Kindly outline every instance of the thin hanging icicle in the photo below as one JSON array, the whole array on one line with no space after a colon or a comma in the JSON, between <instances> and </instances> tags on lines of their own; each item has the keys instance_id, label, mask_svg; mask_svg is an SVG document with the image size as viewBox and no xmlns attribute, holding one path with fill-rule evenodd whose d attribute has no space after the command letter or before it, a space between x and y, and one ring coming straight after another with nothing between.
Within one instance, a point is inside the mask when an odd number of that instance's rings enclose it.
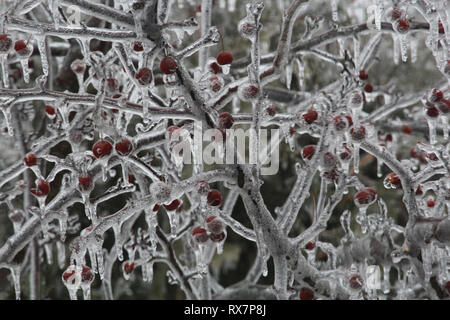
<instances>
[{"instance_id":1,"label":"thin hanging icicle","mask_svg":"<svg viewBox=\"0 0 450 320\"><path fill-rule=\"evenodd\" d=\"M295 61L297 65L297 67L298 75L297 73L299 85L299 90L301 91L304 87L305 78L304 65L301 60L296 58Z\"/></svg>"},{"instance_id":2,"label":"thin hanging icicle","mask_svg":"<svg viewBox=\"0 0 450 320\"><path fill-rule=\"evenodd\" d=\"M383 5L381 0L376 0L375 13L375 23L377 30L381 30L381 18L383 10L384 10Z\"/></svg>"},{"instance_id":3,"label":"thin hanging icicle","mask_svg":"<svg viewBox=\"0 0 450 320\"><path fill-rule=\"evenodd\" d=\"M10 268L11 274L12 279L15 291L16 300L20 300L21 299L21 295L20 276L20 266L14 266Z\"/></svg>"},{"instance_id":4,"label":"thin hanging icicle","mask_svg":"<svg viewBox=\"0 0 450 320\"><path fill-rule=\"evenodd\" d=\"M400 42L398 38L399 38L397 34L393 33L392 35L393 41L393 60L395 65L398 65L399 63L400 45L399 41Z\"/></svg>"},{"instance_id":5,"label":"thin hanging icicle","mask_svg":"<svg viewBox=\"0 0 450 320\"><path fill-rule=\"evenodd\" d=\"M338 20L338 9L337 0L331 0L332 17L333 21L337 22Z\"/></svg>"},{"instance_id":6,"label":"thin hanging icicle","mask_svg":"<svg viewBox=\"0 0 450 320\"><path fill-rule=\"evenodd\" d=\"M35 37L37 42L38 48L40 54L43 73L46 76L48 76L49 72L49 63L47 54L47 50L45 36L37 36Z\"/></svg>"},{"instance_id":7,"label":"thin hanging icicle","mask_svg":"<svg viewBox=\"0 0 450 320\"><path fill-rule=\"evenodd\" d=\"M408 35L406 34L399 36L400 44L401 57L403 62L407 62L408 56Z\"/></svg>"},{"instance_id":8,"label":"thin hanging icicle","mask_svg":"<svg viewBox=\"0 0 450 320\"><path fill-rule=\"evenodd\" d=\"M418 54L418 40L416 38L412 38L410 42L411 52L411 61L412 63L416 63L417 62Z\"/></svg>"},{"instance_id":9,"label":"thin hanging icicle","mask_svg":"<svg viewBox=\"0 0 450 320\"><path fill-rule=\"evenodd\" d=\"M58 265L60 269L63 269L66 263L66 257L65 246L63 242L59 241L56 242L57 251L57 255Z\"/></svg>"},{"instance_id":10,"label":"thin hanging icicle","mask_svg":"<svg viewBox=\"0 0 450 320\"><path fill-rule=\"evenodd\" d=\"M355 70L359 70L360 69L359 65L360 61L360 42L357 36L355 36L354 38L353 36L354 54Z\"/></svg>"},{"instance_id":11,"label":"thin hanging icicle","mask_svg":"<svg viewBox=\"0 0 450 320\"><path fill-rule=\"evenodd\" d=\"M121 241L121 225L119 224L115 224L113 227L113 229L115 237L115 245L117 253L118 260L121 261L123 260L123 251Z\"/></svg>"}]
</instances>

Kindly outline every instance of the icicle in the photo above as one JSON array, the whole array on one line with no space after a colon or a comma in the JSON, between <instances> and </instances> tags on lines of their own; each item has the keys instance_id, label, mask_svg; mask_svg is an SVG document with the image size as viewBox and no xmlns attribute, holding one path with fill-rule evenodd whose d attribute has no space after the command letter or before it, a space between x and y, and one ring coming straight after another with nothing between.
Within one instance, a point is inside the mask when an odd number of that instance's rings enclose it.
<instances>
[{"instance_id":1,"label":"icicle","mask_svg":"<svg viewBox=\"0 0 450 320\"><path fill-rule=\"evenodd\" d=\"M227 65L223 65L221 66L222 70L222 72L225 76L226 75L229 73L230 69L230 65L228 63Z\"/></svg>"},{"instance_id":2,"label":"icicle","mask_svg":"<svg viewBox=\"0 0 450 320\"><path fill-rule=\"evenodd\" d=\"M443 136L444 140L448 140L449 136L449 132L448 117L444 116L443 116L439 119L441 119L442 123Z\"/></svg>"},{"instance_id":3,"label":"icicle","mask_svg":"<svg viewBox=\"0 0 450 320\"><path fill-rule=\"evenodd\" d=\"M90 246L88 248L88 252L90 260L92 271L95 273L97 273L97 265L96 252L94 247Z\"/></svg>"},{"instance_id":4,"label":"icicle","mask_svg":"<svg viewBox=\"0 0 450 320\"><path fill-rule=\"evenodd\" d=\"M400 42L398 38L399 38L397 34L393 33L392 35L393 41L393 54L394 64L397 65L399 64L399 54L400 49L399 42Z\"/></svg>"},{"instance_id":5,"label":"icicle","mask_svg":"<svg viewBox=\"0 0 450 320\"><path fill-rule=\"evenodd\" d=\"M382 170L383 161L379 158L377 158L377 177L380 178L382 177L382 172L381 168Z\"/></svg>"},{"instance_id":6,"label":"icicle","mask_svg":"<svg viewBox=\"0 0 450 320\"><path fill-rule=\"evenodd\" d=\"M299 89L300 91L303 89L304 85L305 78L304 67L303 63L299 60L301 59L295 59L295 61L297 65L298 75Z\"/></svg>"},{"instance_id":7,"label":"icicle","mask_svg":"<svg viewBox=\"0 0 450 320\"><path fill-rule=\"evenodd\" d=\"M353 161L354 173L357 174L359 173L359 164L360 160L359 151L359 144L355 144L354 142L354 148Z\"/></svg>"},{"instance_id":8,"label":"icicle","mask_svg":"<svg viewBox=\"0 0 450 320\"><path fill-rule=\"evenodd\" d=\"M400 48L402 60L403 62L407 62L408 56L408 36L407 34L403 34L399 36L400 40Z\"/></svg>"},{"instance_id":9,"label":"icicle","mask_svg":"<svg viewBox=\"0 0 450 320\"><path fill-rule=\"evenodd\" d=\"M345 38L337 38L337 40L339 48L339 55L342 59L345 55Z\"/></svg>"},{"instance_id":10,"label":"icicle","mask_svg":"<svg viewBox=\"0 0 450 320\"><path fill-rule=\"evenodd\" d=\"M289 90L291 89L291 85L293 72L293 68L292 63L288 63L286 66L285 75L285 80L287 89Z\"/></svg>"},{"instance_id":11,"label":"icicle","mask_svg":"<svg viewBox=\"0 0 450 320\"><path fill-rule=\"evenodd\" d=\"M115 237L115 245L117 253L118 260L121 261L123 260L123 250L121 242L121 225L119 224L115 224L113 227L113 229Z\"/></svg>"},{"instance_id":12,"label":"icicle","mask_svg":"<svg viewBox=\"0 0 450 320\"><path fill-rule=\"evenodd\" d=\"M153 268L153 262L149 262L151 263L147 263L145 266L147 277L146 282L150 283L151 284L153 280L153 273L154 275Z\"/></svg>"},{"instance_id":13,"label":"icicle","mask_svg":"<svg viewBox=\"0 0 450 320\"><path fill-rule=\"evenodd\" d=\"M416 63L417 62L418 54L418 40L416 38L412 38L410 42L411 52L411 61L412 63Z\"/></svg>"},{"instance_id":14,"label":"icicle","mask_svg":"<svg viewBox=\"0 0 450 320\"><path fill-rule=\"evenodd\" d=\"M234 12L236 8L236 0L228 0L228 9L230 12Z\"/></svg>"},{"instance_id":15,"label":"icicle","mask_svg":"<svg viewBox=\"0 0 450 320\"><path fill-rule=\"evenodd\" d=\"M333 21L337 22L338 20L338 11L337 0L331 0L332 16Z\"/></svg>"},{"instance_id":16,"label":"icicle","mask_svg":"<svg viewBox=\"0 0 450 320\"><path fill-rule=\"evenodd\" d=\"M381 17L384 10L383 5L381 0L376 0L375 15L375 23L377 30L381 30Z\"/></svg>"},{"instance_id":17,"label":"icicle","mask_svg":"<svg viewBox=\"0 0 450 320\"><path fill-rule=\"evenodd\" d=\"M432 119L428 117L427 116L427 121L429 129L429 134L430 144L433 145L437 143L436 128L437 123L436 119Z\"/></svg>"},{"instance_id":18,"label":"icicle","mask_svg":"<svg viewBox=\"0 0 450 320\"><path fill-rule=\"evenodd\" d=\"M2 70L2 77L3 83L5 88L9 88L9 72L8 67L7 54L3 54L1 55L0 56L0 63Z\"/></svg>"},{"instance_id":19,"label":"icicle","mask_svg":"<svg viewBox=\"0 0 450 320\"><path fill-rule=\"evenodd\" d=\"M28 66L28 58L26 59L20 59L20 63L22 68L24 80L24 82L28 84L30 80L30 68Z\"/></svg>"},{"instance_id":20,"label":"icicle","mask_svg":"<svg viewBox=\"0 0 450 320\"><path fill-rule=\"evenodd\" d=\"M176 213L176 211L170 212L168 211L167 213L169 218L170 228L172 234L176 234L176 233L178 226L178 216Z\"/></svg>"},{"instance_id":21,"label":"icicle","mask_svg":"<svg viewBox=\"0 0 450 320\"><path fill-rule=\"evenodd\" d=\"M205 245L201 244L194 249L194 251L197 263L197 269L200 277L202 277L204 276L202 275L207 273L207 265L204 260L205 260Z\"/></svg>"},{"instance_id":22,"label":"icicle","mask_svg":"<svg viewBox=\"0 0 450 320\"><path fill-rule=\"evenodd\" d=\"M433 258L431 252L432 247L432 243L428 245L421 249L423 265L425 276L425 283L429 283L432 275L432 266Z\"/></svg>"},{"instance_id":23,"label":"icicle","mask_svg":"<svg viewBox=\"0 0 450 320\"><path fill-rule=\"evenodd\" d=\"M46 45L45 36L37 36L35 37L37 42L39 52L41 57L41 62L44 76L48 76L49 72L49 63L47 54L47 50Z\"/></svg>"},{"instance_id":24,"label":"icicle","mask_svg":"<svg viewBox=\"0 0 450 320\"><path fill-rule=\"evenodd\" d=\"M360 61L360 42L357 36L353 37L354 53L355 70L359 70L360 69L359 65Z\"/></svg>"},{"instance_id":25,"label":"icicle","mask_svg":"<svg viewBox=\"0 0 450 320\"><path fill-rule=\"evenodd\" d=\"M53 262L53 258L52 245L51 243L46 243L44 246L45 253L48 266L49 264L50 266Z\"/></svg>"},{"instance_id":26,"label":"icicle","mask_svg":"<svg viewBox=\"0 0 450 320\"><path fill-rule=\"evenodd\" d=\"M60 269L63 269L65 265L66 261L66 257L65 246L63 242L57 241L56 244L57 249L57 253L58 265Z\"/></svg>"},{"instance_id":27,"label":"icicle","mask_svg":"<svg viewBox=\"0 0 450 320\"><path fill-rule=\"evenodd\" d=\"M390 291L391 290L390 285L390 271L391 267L387 265L384 265L383 268L383 292L384 294L388 294Z\"/></svg>"},{"instance_id":28,"label":"icicle","mask_svg":"<svg viewBox=\"0 0 450 320\"><path fill-rule=\"evenodd\" d=\"M83 296L84 300L90 300L91 298L91 290L90 285L82 285L81 288L82 288Z\"/></svg>"},{"instance_id":29,"label":"icicle","mask_svg":"<svg viewBox=\"0 0 450 320\"><path fill-rule=\"evenodd\" d=\"M21 293L20 278L20 266L14 266L10 268L12 278L15 291L16 300L20 300Z\"/></svg>"},{"instance_id":30,"label":"icicle","mask_svg":"<svg viewBox=\"0 0 450 320\"><path fill-rule=\"evenodd\" d=\"M104 276L104 263L103 250L101 246L100 249L99 247L96 254L97 256L97 258L98 272L101 280L103 280Z\"/></svg>"}]
</instances>

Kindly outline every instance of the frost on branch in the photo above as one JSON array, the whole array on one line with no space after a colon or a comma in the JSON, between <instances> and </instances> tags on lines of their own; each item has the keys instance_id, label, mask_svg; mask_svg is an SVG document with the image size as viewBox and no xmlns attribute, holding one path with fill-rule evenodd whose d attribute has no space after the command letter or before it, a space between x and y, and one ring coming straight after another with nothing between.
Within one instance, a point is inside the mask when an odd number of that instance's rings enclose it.
<instances>
[{"instance_id":1,"label":"frost on branch","mask_svg":"<svg viewBox=\"0 0 450 320\"><path fill-rule=\"evenodd\" d=\"M274 298L296 300L331 299L450 299L450 146L449 142L450 80L450 11L446 0L413 1L289 0L276 1L194 0L160 0L48 0L38 1L4 0L0 4L0 142L3 147L0 162L0 268L8 270L11 286L0 291L1 298L32 299L60 298L62 288L69 299L173 298L200 299Z\"/></svg>"}]
</instances>

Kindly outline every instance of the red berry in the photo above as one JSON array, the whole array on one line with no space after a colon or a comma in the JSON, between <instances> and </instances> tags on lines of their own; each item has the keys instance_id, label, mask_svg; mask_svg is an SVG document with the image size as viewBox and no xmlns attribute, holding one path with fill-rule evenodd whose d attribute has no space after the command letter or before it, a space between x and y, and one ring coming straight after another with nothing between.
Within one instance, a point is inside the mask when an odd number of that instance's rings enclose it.
<instances>
[{"instance_id":1,"label":"red berry","mask_svg":"<svg viewBox=\"0 0 450 320\"><path fill-rule=\"evenodd\" d=\"M293 136L296 132L296 130L294 126L293 126L289 128L289 132L290 136Z\"/></svg>"},{"instance_id":2,"label":"red berry","mask_svg":"<svg viewBox=\"0 0 450 320\"><path fill-rule=\"evenodd\" d=\"M419 196L423 195L423 191L420 185L419 184L415 192L416 197L417 196Z\"/></svg>"},{"instance_id":3,"label":"red berry","mask_svg":"<svg viewBox=\"0 0 450 320\"><path fill-rule=\"evenodd\" d=\"M215 92L219 92L220 91L222 87L222 83L218 77L212 77L208 80L210 81L209 86L211 90L211 91Z\"/></svg>"},{"instance_id":4,"label":"red berry","mask_svg":"<svg viewBox=\"0 0 450 320\"><path fill-rule=\"evenodd\" d=\"M417 145L410 149L410 154L411 158L416 158L422 163L426 163L426 159L425 158L427 154L423 151L419 149Z\"/></svg>"},{"instance_id":5,"label":"red berry","mask_svg":"<svg viewBox=\"0 0 450 320\"><path fill-rule=\"evenodd\" d=\"M18 52L19 52L27 48L27 45L24 40L17 40L14 45L14 50Z\"/></svg>"},{"instance_id":6,"label":"red berry","mask_svg":"<svg viewBox=\"0 0 450 320\"><path fill-rule=\"evenodd\" d=\"M164 208L168 211L174 211L179 207L181 203L180 200L176 199L174 200L169 204L168 205L164 204L163 203Z\"/></svg>"},{"instance_id":7,"label":"red berry","mask_svg":"<svg viewBox=\"0 0 450 320\"><path fill-rule=\"evenodd\" d=\"M120 86L118 80L114 78L107 78L106 81L106 88L107 92L114 93L118 91Z\"/></svg>"},{"instance_id":8,"label":"red berry","mask_svg":"<svg viewBox=\"0 0 450 320\"><path fill-rule=\"evenodd\" d=\"M272 106L267 107L266 110L267 114L272 117L276 114L276 107L272 105Z\"/></svg>"},{"instance_id":9,"label":"red berry","mask_svg":"<svg viewBox=\"0 0 450 320\"><path fill-rule=\"evenodd\" d=\"M220 206L222 203L222 197L220 191L219 191L215 189L210 190L207 197L207 203L211 206Z\"/></svg>"},{"instance_id":10,"label":"red berry","mask_svg":"<svg viewBox=\"0 0 450 320\"><path fill-rule=\"evenodd\" d=\"M42 179L39 179L37 183L37 188L35 189L31 189L30 192L36 196L39 197L47 196L50 191L50 186L48 182Z\"/></svg>"},{"instance_id":11,"label":"red berry","mask_svg":"<svg viewBox=\"0 0 450 320\"><path fill-rule=\"evenodd\" d=\"M176 70L178 67L178 65L175 59L169 56L167 56L163 58L160 63L160 70L165 74L173 74Z\"/></svg>"},{"instance_id":12,"label":"red berry","mask_svg":"<svg viewBox=\"0 0 450 320\"><path fill-rule=\"evenodd\" d=\"M90 267L86 266L82 266L82 268L81 279L82 283L87 283L91 284L95 277L95 276Z\"/></svg>"},{"instance_id":13,"label":"red berry","mask_svg":"<svg viewBox=\"0 0 450 320\"><path fill-rule=\"evenodd\" d=\"M314 293L311 289L307 288L301 288L299 294L300 300L313 300L314 298Z\"/></svg>"},{"instance_id":14,"label":"red berry","mask_svg":"<svg viewBox=\"0 0 450 320\"><path fill-rule=\"evenodd\" d=\"M208 231L209 231L212 233L217 235L222 233L224 228L223 221L215 216L211 216L206 219L207 227Z\"/></svg>"},{"instance_id":15,"label":"red berry","mask_svg":"<svg viewBox=\"0 0 450 320\"><path fill-rule=\"evenodd\" d=\"M233 116L229 113L228 112L224 112L219 115L219 121L218 125L220 129L229 129L233 126L234 120Z\"/></svg>"},{"instance_id":16,"label":"red berry","mask_svg":"<svg viewBox=\"0 0 450 320\"><path fill-rule=\"evenodd\" d=\"M130 154L133 150L133 145L130 140L126 139L123 140L115 144L115 149L117 153L121 156L126 156Z\"/></svg>"},{"instance_id":17,"label":"red berry","mask_svg":"<svg viewBox=\"0 0 450 320\"><path fill-rule=\"evenodd\" d=\"M392 172L387 175L385 179L392 185L395 186L399 186L401 185L401 181L399 177L394 173Z\"/></svg>"},{"instance_id":18,"label":"red berry","mask_svg":"<svg viewBox=\"0 0 450 320\"><path fill-rule=\"evenodd\" d=\"M248 83L243 85L238 88L238 94L242 101L250 101L256 98L259 92L259 88L254 85Z\"/></svg>"},{"instance_id":19,"label":"red berry","mask_svg":"<svg viewBox=\"0 0 450 320\"><path fill-rule=\"evenodd\" d=\"M395 28L399 33L404 34L408 32L410 28L410 24L408 20L406 19L398 19L395 24Z\"/></svg>"},{"instance_id":20,"label":"red berry","mask_svg":"<svg viewBox=\"0 0 450 320\"><path fill-rule=\"evenodd\" d=\"M302 158L305 160L311 160L315 152L315 146L313 145L306 145L302 150Z\"/></svg>"},{"instance_id":21,"label":"red berry","mask_svg":"<svg viewBox=\"0 0 450 320\"><path fill-rule=\"evenodd\" d=\"M226 237L226 236L225 232L222 232L218 234L211 233L210 236L210 240L214 242L222 242Z\"/></svg>"},{"instance_id":22,"label":"red berry","mask_svg":"<svg viewBox=\"0 0 450 320\"><path fill-rule=\"evenodd\" d=\"M75 280L73 276L75 275L75 270L73 269L69 269L70 267L65 271L64 272L62 276L63 281L66 283L72 278L72 282L73 281Z\"/></svg>"},{"instance_id":23,"label":"red berry","mask_svg":"<svg viewBox=\"0 0 450 320\"><path fill-rule=\"evenodd\" d=\"M141 85L147 85L151 83L153 77L150 69L144 67L139 70L138 71L135 76L135 77Z\"/></svg>"},{"instance_id":24,"label":"red berry","mask_svg":"<svg viewBox=\"0 0 450 320\"><path fill-rule=\"evenodd\" d=\"M84 61L77 59L71 63L71 68L74 73L76 73L83 74L86 68L86 64Z\"/></svg>"},{"instance_id":25,"label":"red berry","mask_svg":"<svg viewBox=\"0 0 450 320\"><path fill-rule=\"evenodd\" d=\"M5 53L9 51L11 49L12 45L12 39L6 34L0 34L0 51L1 53Z\"/></svg>"},{"instance_id":26,"label":"red berry","mask_svg":"<svg viewBox=\"0 0 450 320\"><path fill-rule=\"evenodd\" d=\"M359 141L363 140L366 136L366 131L365 127L361 125L359 128L351 128L350 133L351 136L353 140L358 141Z\"/></svg>"},{"instance_id":27,"label":"red berry","mask_svg":"<svg viewBox=\"0 0 450 320\"><path fill-rule=\"evenodd\" d=\"M318 112L313 109L309 109L307 112L302 115L305 121L309 124L310 124L317 120L318 118Z\"/></svg>"},{"instance_id":28,"label":"red berry","mask_svg":"<svg viewBox=\"0 0 450 320\"><path fill-rule=\"evenodd\" d=\"M239 33L245 38L250 39L256 34L257 30L256 24L255 23L251 21L247 21L247 18L239 23L238 28Z\"/></svg>"},{"instance_id":29,"label":"red berry","mask_svg":"<svg viewBox=\"0 0 450 320\"><path fill-rule=\"evenodd\" d=\"M81 191L89 191L91 190L93 186L92 182L93 182L91 177L89 176L81 176L79 177L78 178L78 186Z\"/></svg>"},{"instance_id":30,"label":"red berry","mask_svg":"<svg viewBox=\"0 0 450 320\"><path fill-rule=\"evenodd\" d=\"M112 147L111 143L105 140L101 140L94 144L92 151L96 158L101 158L109 155L112 151Z\"/></svg>"},{"instance_id":31,"label":"red berry","mask_svg":"<svg viewBox=\"0 0 450 320\"><path fill-rule=\"evenodd\" d=\"M209 65L211 72L214 72L212 73L217 74L222 71L222 68L217 64L219 63L213 62Z\"/></svg>"},{"instance_id":32,"label":"red berry","mask_svg":"<svg viewBox=\"0 0 450 320\"><path fill-rule=\"evenodd\" d=\"M316 245L315 246L315 242L311 241L310 241L306 244L305 248L308 250L312 250L314 249Z\"/></svg>"},{"instance_id":33,"label":"red berry","mask_svg":"<svg viewBox=\"0 0 450 320\"><path fill-rule=\"evenodd\" d=\"M427 207L431 208L435 206L435 200L433 199L428 199L426 203L427 205Z\"/></svg>"},{"instance_id":34,"label":"red berry","mask_svg":"<svg viewBox=\"0 0 450 320\"><path fill-rule=\"evenodd\" d=\"M440 113L438 109L437 108L433 106L434 107L427 108L426 113L427 116L433 118L434 118L438 117Z\"/></svg>"},{"instance_id":35,"label":"red berry","mask_svg":"<svg viewBox=\"0 0 450 320\"><path fill-rule=\"evenodd\" d=\"M441 100L441 101L437 103L437 105L439 109L439 111L445 114L449 113L450 109L450 100L444 99Z\"/></svg>"},{"instance_id":36,"label":"red berry","mask_svg":"<svg viewBox=\"0 0 450 320\"><path fill-rule=\"evenodd\" d=\"M439 20L438 25L439 33L441 34L445 34L445 31L444 26L441 20Z\"/></svg>"},{"instance_id":37,"label":"red berry","mask_svg":"<svg viewBox=\"0 0 450 320\"><path fill-rule=\"evenodd\" d=\"M32 154L28 154L24 159L25 164L29 167L37 165L37 159L36 155L31 153Z\"/></svg>"},{"instance_id":38,"label":"red berry","mask_svg":"<svg viewBox=\"0 0 450 320\"><path fill-rule=\"evenodd\" d=\"M439 159L435 153L428 153L427 155L426 153L426 158L430 159L432 161L438 161Z\"/></svg>"},{"instance_id":39,"label":"red berry","mask_svg":"<svg viewBox=\"0 0 450 320\"><path fill-rule=\"evenodd\" d=\"M342 131L352 126L353 124L353 122L351 116L345 115L346 116L339 115L334 118L334 126L336 131Z\"/></svg>"},{"instance_id":40,"label":"red berry","mask_svg":"<svg viewBox=\"0 0 450 320\"><path fill-rule=\"evenodd\" d=\"M142 42L136 41L135 41L133 45L133 50L137 52L140 52L144 50L144 48Z\"/></svg>"},{"instance_id":41,"label":"red berry","mask_svg":"<svg viewBox=\"0 0 450 320\"><path fill-rule=\"evenodd\" d=\"M195 184L195 188L198 193L202 196L207 196L210 190L210 186L209 185L206 181L202 180L200 180Z\"/></svg>"},{"instance_id":42,"label":"red berry","mask_svg":"<svg viewBox=\"0 0 450 320\"><path fill-rule=\"evenodd\" d=\"M444 97L444 93L440 90L436 88L434 88L430 91L432 92L429 92L427 100L433 103L436 102L441 101Z\"/></svg>"},{"instance_id":43,"label":"red berry","mask_svg":"<svg viewBox=\"0 0 450 320\"><path fill-rule=\"evenodd\" d=\"M406 134L410 134L412 133L412 129L408 126L407 125L403 125L402 128L402 132Z\"/></svg>"},{"instance_id":44,"label":"red berry","mask_svg":"<svg viewBox=\"0 0 450 320\"><path fill-rule=\"evenodd\" d=\"M362 287L364 282L362 278L358 275L354 275L349 279L350 287L355 290L360 290Z\"/></svg>"},{"instance_id":45,"label":"red berry","mask_svg":"<svg viewBox=\"0 0 450 320\"><path fill-rule=\"evenodd\" d=\"M339 153L339 158L344 161L350 160L352 156L353 152L351 148L346 144L343 144L343 151Z\"/></svg>"},{"instance_id":46,"label":"red berry","mask_svg":"<svg viewBox=\"0 0 450 320\"><path fill-rule=\"evenodd\" d=\"M131 274L133 271L135 267L135 263L130 261L125 261L123 264L123 269L124 273L129 274Z\"/></svg>"},{"instance_id":47,"label":"red berry","mask_svg":"<svg viewBox=\"0 0 450 320\"><path fill-rule=\"evenodd\" d=\"M377 193L374 189L370 188L366 188L356 193L354 200L357 205L360 206L367 206L371 204L375 201L377 197Z\"/></svg>"},{"instance_id":48,"label":"red berry","mask_svg":"<svg viewBox=\"0 0 450 320\"><path fill-rule=\"evenodd\" d=\"M373 92L373 86L369 83L367 83L364 87L365 92L369 93Z\"/></svg>"},{"instance_id":49,"label":"red berry","mask_svg":"<svg viewBox=\"0 0 450 320\"><path fill-rule=\"evenodd\" d=\"M362 80L366 80L368 79L368 75L366 71L364 70L360 70L359 74L359 78Z\"/></svg>"},{"instance_id":50,"label":"red berry","mask_svg":"<svg viewBox=\"0 0 450 320\"><path fill-rule=\"evenodd\" d=\"M233 57L231 53L227 52L220 52L216 59L218 64L221 65L228 65L232 63L233 59Z\"/></svg>"},{"instance_id":51,"label":"red berry","mask_svg":"<svg viewBox=\"0 0 450 320\"><path fill-rule=\"evenodd\" d=\"M55 115L56 111L55 110L52 106L47 105L46 107L45 105L45 112L50 116L51 116Z\"/></svg>"},{"instance_id":52,"label":"red berry","mask_svg":"<svg viewBox=\"0 0 450 320\"><path fill-rule=\"evenodd\" d=\"M402 12L398 7L394 7L391 12L391 16L393 20L397 20L401 18L402 14Z\"/></svg>"},{"instance_id":53,"label":"red berry","mask_svg":"<svg viewBox=\"0 0 450 320\"><path fill-rule=\"evenodd\" d=\"M195 241L199 243L203 243L207 241L208 239L208 237L206 229L199 227L193 228L192 235Z\"/></svg>"},{"instance_id":54,"label":"red berry","mask_svg":"<svg viewBox=\"0 0 450 320\"><path fill-rule=\"evenodd\" d=\"M336 157L333 153L329 152L327 152L323 154L321 161L321 165L326 168L329 169L333 168L337 163L337 161Z\"/></svg>"}]
</instances>

